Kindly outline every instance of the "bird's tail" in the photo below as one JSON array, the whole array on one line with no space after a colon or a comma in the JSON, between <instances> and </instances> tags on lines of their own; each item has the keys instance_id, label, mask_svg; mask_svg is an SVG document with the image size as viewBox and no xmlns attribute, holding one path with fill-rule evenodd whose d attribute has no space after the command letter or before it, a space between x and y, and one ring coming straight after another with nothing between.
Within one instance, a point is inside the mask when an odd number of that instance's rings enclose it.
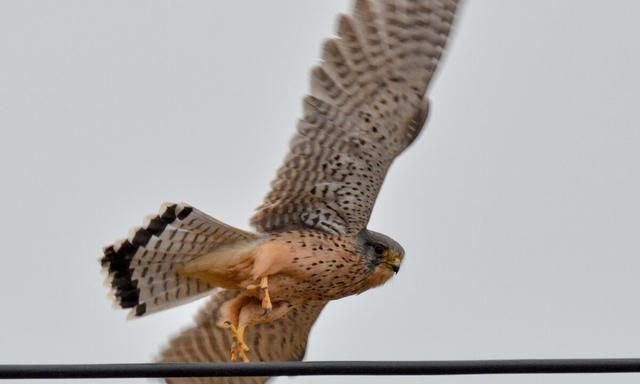
<instances>
[{"instance_id":1,"label":"bird's tail","mask_svg":"<svg viewBox=\"0 0 640 384\"><path fill-rule=\"evenodd\" d=\"M128 237L104 248L103 255L100 260L103 270L107 275L106 281L116 308L131 308L129 318L138 317L189 302L208 294L216 286L196 278L181 275L177 272L187 263L212 252L224 246L246 242L251 242L256 239L255 235L227 225L184 203L178 204L164 203L159 214L149 216L142 227L134 228Z\"/></svg>"}]
</instances>

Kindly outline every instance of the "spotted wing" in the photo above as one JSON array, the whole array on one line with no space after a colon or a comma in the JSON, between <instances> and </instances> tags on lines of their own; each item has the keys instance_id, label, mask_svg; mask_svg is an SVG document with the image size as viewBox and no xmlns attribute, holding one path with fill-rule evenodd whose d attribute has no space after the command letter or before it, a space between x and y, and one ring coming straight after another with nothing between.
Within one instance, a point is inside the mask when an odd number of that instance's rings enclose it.
<instances>
[{"instance_id":1,"label":"spotted wing","mask_svg":"<svg viewBox=\"0 0 640 384\"><path fill-rule=\"evenodd\" d=\"M250 349L248 355L251 361L301 361L306 351L307 339L311 328L324 307L325 303L316 302L302 305L294 308L282 318L276 321L247 328L245 335L245 340ZM228 331L216 326L217 310L223 302L235 296L237 292L233 291L219 290L201 311L196 318L195 325L181 333L171 340L167 348L161 353L160 360L164 362L212 362L229 361L232 341ZM210 384L261 384L267 381L269 377L247 377L241 378L195 379L180 378L166 379L169 384L203 383Z\"/></svg>"},{"instance_id":2,"label":"spotted wing","mask_svg":"<svg viewBox=\"0 0 640 384\"><path fill-rule=\"evenodd\" d=\"M458 2L453 0L357 0L352 15L339 17L337 37L329 40L324 45L322 61L311 73L311 94L304 99L304 115L290 144L290 151L272 184L272 189L250 222L259 230L267 232L302 225L338 234L355 234L366 226L376 198L390 164L418 135L427 117L428 103L425 94L443 51L454 17Z\"/></svg>"}]
</instances>

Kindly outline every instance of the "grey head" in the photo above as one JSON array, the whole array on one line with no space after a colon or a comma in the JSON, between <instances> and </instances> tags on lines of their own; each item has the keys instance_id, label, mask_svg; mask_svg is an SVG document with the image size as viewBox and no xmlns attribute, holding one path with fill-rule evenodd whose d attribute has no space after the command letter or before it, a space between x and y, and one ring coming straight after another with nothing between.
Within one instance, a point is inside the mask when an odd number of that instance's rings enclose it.
<instances>
[{"instance_id":1,"label":"grey head","mask_svg":"<svg viewBox=\"0 0 640 384\"><path fill-rule=\"evenodd\" d=\"M371 263L372 268L381 265L387 266L395 272L398 272L405 253L403 247L397 242L388 236L368 229L364 229L356 236L356 244L359 254L368 259Z\"/></svg>"}]
</instances>

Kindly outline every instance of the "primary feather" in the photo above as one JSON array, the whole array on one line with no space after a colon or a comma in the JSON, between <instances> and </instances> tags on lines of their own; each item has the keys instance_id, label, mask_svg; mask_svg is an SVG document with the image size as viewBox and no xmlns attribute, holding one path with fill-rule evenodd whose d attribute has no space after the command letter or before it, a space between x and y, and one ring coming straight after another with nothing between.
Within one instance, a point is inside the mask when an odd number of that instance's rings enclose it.
<instances>
[{"instance_id":1,"label":"primary feather","mask_svg":"<svg viewBox=\"0 0 640 384\"><path fill-rule=\"evenodd\" d=\"M365 228L386 173L393 160L417 137L427 117L428 102L424 95L442 54L457 6L457 0L389 1L357 0L352 16L340 16L338 23L338 37L328 40L324 45L321 64L311 71L311 93L304 100L304 112L290 145L290 150L272 185L272 189L250 222L260 231L269 232L299 226L319 229L329 233L354 235Z\"/></svg>"}]
</instances>

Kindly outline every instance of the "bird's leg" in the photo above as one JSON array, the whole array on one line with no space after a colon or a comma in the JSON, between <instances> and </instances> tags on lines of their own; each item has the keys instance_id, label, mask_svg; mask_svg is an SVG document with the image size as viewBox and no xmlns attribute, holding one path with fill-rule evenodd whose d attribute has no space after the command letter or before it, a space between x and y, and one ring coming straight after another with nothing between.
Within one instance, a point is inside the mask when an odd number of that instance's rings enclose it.
<instances>
[{"instance_id":1,"label":"bird's leg","mask_svg":"<svg viewBox=\"0 0 640 384\"><path fill-rule=\"evenodd\" d=\"M268 282L268 276L265 276L260 279L260 282L258 286L254 285L250 285L245 288L251 294L257 295L261 301L261 305L264 310L265 315L271 312L273 308L269 293Z\"/></svg>"},{"instance_id":2,"label":"bird's leg","mask_svg":"<svg viewBox=\"0 0 640 384\"><path fill-rule=\"evenodd\" d=\"M232 337L233 342L231 349L231 361L241 360L245 362L249 361L247 354L249 348L244 340L244 335L247 324L246 320L241 315L244 307L256 299L244 294L240 294L234 298L225 302L220 308L218 312L219 317L217 322L218 326L228 329Z\"/></svg>"},{"instance_id":3,"label":"bird's leg","mask_svg":"<svg viewBox=\"0 0 640 384\"><path fill-rule=\"evenodd\" d=\"M244 340L244 332L247 325L240 325L237 327L229 322L225 322L233 338L233 344L231 350L231 361L236 361L240 359L244 362L249 362L249 359L246 353L249 349Z\"/></svg>"},{"instance_id":4,"label":"bird's leg","mask_svg":"<svg viewBox=\"0 0 640 384\"><path fill-rule=\"evenodd\" d=\"M276 302L273 310L266 314L260 302L256 298L247 296L242 296L234 300L236 305L241 305L238 311L233 318L228 318L223 324L230 332L233 340L233 344L231 350L231 361L239 361L248 362L249 360L247 353L250 349L244 340L245 332L248 327L271 322L279 319L290 311L290 305L286 302ZM225 309L223 304L222 310Z\"/></svg>"},{"instance_id":5,"label":"bird's leg","mask_svg":"<svg viewBox=\"0 0 640 384\"><path fill-rule=\"evenodd\" d=\"M247 352L251 351L245 340L245 332L249 327L274 321L279 319L291 310L291 305L287 302L276 302L272 310L267 313L264 308L260 299L252 295L260 288L254 285L253 291L247 287L248 292L239 294L238 296L223 303L218 312L218 318L216 323L219 327L227 329L229 331L233 341L231 349L231 361L239 361L248 362L249 360Z\"/></svg>"}]
</instances>

